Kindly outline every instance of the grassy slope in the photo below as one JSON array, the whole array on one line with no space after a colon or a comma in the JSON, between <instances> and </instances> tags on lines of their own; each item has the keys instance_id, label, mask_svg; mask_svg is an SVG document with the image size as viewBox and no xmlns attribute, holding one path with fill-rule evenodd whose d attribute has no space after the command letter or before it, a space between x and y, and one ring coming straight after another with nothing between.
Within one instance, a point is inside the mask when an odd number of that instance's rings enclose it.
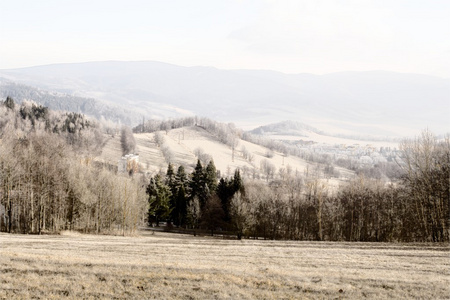
<instances>
[{"instance_id":1,"label":"grassy slope","mask_svg":"<svg viewBox=\"0 0 450 300\"><path fill-rule=\"evenodd\" d=\"M264 176L260 169L260 164L262 160L267 160L276 167L277 173L280 168L285 168L289 165L293 172L298 172L304 174L306 167L313 169L313 166L304 160L297 157L291 156L283 158L283 154L275 152L272 158L266 158L267 148L241 140L235 150L234 161L232 155L232 149L228 146L217 141L217 139L204 130L198 127L187 127L170 130L167 134L163 132L166 146L170 148L174 155L173 163L177 166L183 164L190 173L195 166L197 159L194 153L197 148L201 148L206 153L212 156L217 169L220 170L223 176L228 176L233 174L235 169L238 168L242 171L247 168L247 174L242 175L253 178L253 168L259 175ZM153 173L167 169L167 164L161 150L153 141L153 133L134 134L137 144L137 152L139 153L141 165L145 171ZM121 155L120 140L120 135L114 138L110 138L103 151L100 159L116 164ZM243 158L241 150L243 145L254 157L253 161L251 162ZM344 169L340 169L341 175L347 178L354 176L352 172ZM327 182L331 186L336 186L341 180L332 179Z\"/></svg>"},{"instance_id":2,"label":"grassy slope","mask_svg":"<svg viewBox=\"0 0 450 300\"><path fill-rule=\"evenodd\" d=\"M405 298L436 299L448 298L450 294L449 255L448 245L408 245L394 244L261 241L248 240L242 241L164 234L159 232L154 235L144 234L137 237L121 237L84 235L72 236L32 236L0 234L0 268L2 272L0 283L0 298L100 298L119 298L196 299L339 299L359 299L363 298L378 299Z\"/></svg>"}]
</instances>

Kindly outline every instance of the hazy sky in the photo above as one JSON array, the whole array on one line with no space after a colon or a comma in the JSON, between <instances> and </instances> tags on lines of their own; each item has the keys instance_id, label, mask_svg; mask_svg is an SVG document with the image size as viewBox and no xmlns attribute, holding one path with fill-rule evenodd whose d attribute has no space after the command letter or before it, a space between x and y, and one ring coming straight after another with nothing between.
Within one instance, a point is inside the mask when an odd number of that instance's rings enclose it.
<instances>
[{"instance_id":1,"label":"hazy sky","mask_svg":"<svg viewBox=\"0 0 450 300\"><path fill-rule=\"evenodd\" d=\"M107 60L153 60L185 66L203 65L227 69L249 68L254 69L269 69L289 73L310 73L321 74L339 71L382 70L428 74L450 78L450 0L291 0L182 0L126 0L82 0L72 1L0 0L0 69L56 63Z\"/></svg>"}]
</instances>

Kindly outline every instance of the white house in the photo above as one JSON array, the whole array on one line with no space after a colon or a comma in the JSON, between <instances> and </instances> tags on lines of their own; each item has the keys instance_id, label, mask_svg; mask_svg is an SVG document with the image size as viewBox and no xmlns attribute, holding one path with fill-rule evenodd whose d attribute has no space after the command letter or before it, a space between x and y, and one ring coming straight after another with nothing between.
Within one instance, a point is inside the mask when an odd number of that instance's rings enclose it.
<instances>
[{"instance_id":1,"label":"white house","mask_svg":"<svg viewBox=\"0 0 450 300\"><path fill-rule=\"evenodd\" d=\"M128 173L131 169L135 172L139 171L138 170L139 160L139 155L137 154L128 154L126 155L121 157L118 162L118 173Z\"/></svg>"}]
</instances>

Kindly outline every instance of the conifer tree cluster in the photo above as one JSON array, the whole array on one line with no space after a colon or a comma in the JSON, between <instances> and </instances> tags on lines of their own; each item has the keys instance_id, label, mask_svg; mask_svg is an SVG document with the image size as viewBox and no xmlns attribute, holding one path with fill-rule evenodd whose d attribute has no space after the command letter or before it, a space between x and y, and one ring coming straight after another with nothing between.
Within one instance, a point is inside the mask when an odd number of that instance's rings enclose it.
<instances>
[{"instance_id":1,"label":"conifer tree cluster","mask_svg":"<svg viewBox=\"0 0 450 300\"><path fill-rule=\"evenodd\" d=\"M239 191L243 192L243 185L239 170L237 170L232 178L222 178L219 180L215 165L212 159L204 168L199 159L192 173L187 174L183 166L179 166L176 172L173 165L170 162L165 176L158 174L151 178L146 190L148 198L149 206L148 218L149 224L159 226L160 221L166 221L180 228L201 229L210 230L212 234L216 229L229 230L233 230L232 226L230 213L230 202L235 193Z\"/></svg>"}]
</instances>

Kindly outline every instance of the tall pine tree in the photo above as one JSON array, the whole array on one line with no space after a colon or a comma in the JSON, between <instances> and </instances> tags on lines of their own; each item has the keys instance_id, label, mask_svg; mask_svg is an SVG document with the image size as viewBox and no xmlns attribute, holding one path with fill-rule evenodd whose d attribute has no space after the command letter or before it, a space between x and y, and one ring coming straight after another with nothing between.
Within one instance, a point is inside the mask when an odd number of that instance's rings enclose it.
<instances>
[{"instance_id":1,"label":"tall pine tree","mask_svg":"<svg viewBox=\"0 0 450 300\"><path fill-rule=\"evenodd\" d=\"M229 210L230 206L230 202L232 197L234 193L233 190L232 185L228 179L222 178L221 178L218 185L217 190L217 196L219 197L224 213L224 220L227 224L230 220Z\"/></svg>"},{"instance_id":2,"label":"tall pine tree","mask_svg":"<svg viewBox=\"0 0 450 300\"><path fill-rule=\"evenodd\" d=\"M186 225L188 200L187 195L187 176L184 167L180 166L177 171L177 174L173 175L173 179L168 181L171 191L172 191L171 204L172 209L171 214L171 218L176 226L180 226L181 227ZM169 175L173 173L173 168L169 163L168 173Z\"/></svg>"},{"instance_id":3,"label":"tall pine tree","mask_svg":"<svg viewBox=\"0 0 450 300\"><path fill-rule=\"evenodd\" d=\"M241 194L245 195L245 193L243 181L240 174L240 170L238 169L236 169L234 174L233 181L233 194L239 191Z\"/></svg>"},{"instance_id":4,"label":"tall pine tree","mask_svg":"<svg viewBox=\"0 0 450 300\"><path fill-rule=\"evenodd\" d=\"M169 199L169 203L172 210L169 216L169 222L171 222L174 220L176 212L176 201L175 199L177 195L177 190L178 188L176 182L176 178L173 166L171 163L169 163L165 178L165 183L168 187L170 189L171 195Z\"/></svg>"},{"instance_id":5,"label":"tall pine tree","mask_svg":"<svg viewBox=\"0 0 450 300\"><path fill-rule=\"evenodd\" d=\"M151 179L149 184L147 187L146 192L148 196L149 208L148 216L149 224L150 226L154 221L156 224L156 226L159 226L159 222L168 218L172 209L170 205L170 201L171 193L170 188L162 182L161 176L159 174L152 178Z\"/></svg>"},{"instance_id":6,"label":"tall pine tree","mask_svg":"<svg viewBox=\"0 0 450 300\"><path fill-rule=\"evenodd\" d=\"M201 163L199 159L195 168L191 176L190 187L190 200L197 196L199 200L200 206L202 208L203 208L206 202L207 196L208 191L205 179L205 173Z\"/></svg>"},{"instance_id":7,"label":"tall pine tree","mask_svg":"<svg viewBox=\"0 0 450 300\"><path fill-rule=\"evenodd\" d=\"M184 185L182 185L178 188L175 200L175 204L173 216L174 224L177 226L184 227L187 223L187 212L188 198L187 198Z\"/></svg>"},{"instance_id":8,"label":"tall pine tree","mask_svg":"<svg viewBox=\"0 0 450 300\"><path fill-rule=\"evenodd\" d=\"M207 185L209 189L210 194L215 194L217 189L217 173L216 168L212 159L207 166L205 172L205 180Z\"/></svg>"}]
</instances>

